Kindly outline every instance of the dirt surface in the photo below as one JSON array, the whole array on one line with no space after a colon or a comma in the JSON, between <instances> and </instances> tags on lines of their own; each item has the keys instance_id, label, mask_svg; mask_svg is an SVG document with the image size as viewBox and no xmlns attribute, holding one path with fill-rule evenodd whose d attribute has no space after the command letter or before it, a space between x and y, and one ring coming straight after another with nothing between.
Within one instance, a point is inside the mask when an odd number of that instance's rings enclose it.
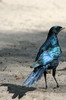
<instances>
[{"instance_id":1,"label":"dirt surface","mask_svg":"<svg viewBox=\"0 0 66 100\"><path fill-rule=\"evenodd\" d=\"M57 69L57 74L56 76L60 86L59 88L54 88L56 85L51 74L48 74L47 76L48 86L48 90L44 89L45 87L44 79L42 75L42 78L38 82L31 87L30 88L22 87L22 83L31 72L33 69L30 68L30 67L34 61L35 58L39 48L41 45L46 39L48 32L49 28L54 25L60 25L64 27L66 27L66 21L65 23L66 17L66 0L54 0L56 1L50 0L50 3L49 0L11 0L0 0L0 100L23 100L41 100L66 100L66 28L64 31L60 32L58 36L61 47L63 52L62 55L60 63Z\"/></svg>"}]
</instances>

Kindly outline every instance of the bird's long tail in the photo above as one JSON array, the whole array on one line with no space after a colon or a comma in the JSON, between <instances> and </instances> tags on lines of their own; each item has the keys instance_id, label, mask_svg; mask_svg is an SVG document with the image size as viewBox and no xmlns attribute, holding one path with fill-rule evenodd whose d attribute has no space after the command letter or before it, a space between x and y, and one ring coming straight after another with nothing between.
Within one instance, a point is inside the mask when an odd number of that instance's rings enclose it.
<instances>
[{"instance_id":1,"label":"bird's long tail","mask_svg":"<svg viewBox=\"0 0 66 100\"><path fill-rule=\"evenodd\" d=\"M24 81L22 86L30 87L30 86L38 81L41 77L44 72L44 68L42 67L41 67L37 69L34 69L26 80Z\"/></svg>"}]
</instances>

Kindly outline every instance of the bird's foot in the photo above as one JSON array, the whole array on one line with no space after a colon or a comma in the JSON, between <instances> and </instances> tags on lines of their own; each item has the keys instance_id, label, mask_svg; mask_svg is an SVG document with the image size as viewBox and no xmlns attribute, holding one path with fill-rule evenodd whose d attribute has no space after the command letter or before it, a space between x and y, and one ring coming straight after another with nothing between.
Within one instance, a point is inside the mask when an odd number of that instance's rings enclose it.
<instances>
[{"instance_id":1,"label":"bird's foot","mask_svg":"<svg viewBox=\"0 0 66 100\"><path fill-rule=\"evenodd\" d=\"M48 88L46 87L48 86L41 88L46 90Z\"/></svg>"},{"instance_id":2,"label":"bird's foot","mask_svg":"<svg viewBox=\"0 0 66 100\"><path fill-rule=\"evenodd\" d=\"M55 89L59 88L59 85L57 85L57 86L52 89Z\"/></svg>"},{"instance_id":3,"label":"bird's foot","mask_svg":"<svg viewBox=\"0 0 66 100\"><path fill-rule=\"evenodd\" d=\"M46 87L43 88L46 89L47 89L47 85Z\"/></svg>"},{"instance_id":4,"label":"bird's foot","mask_svg":"<svg viewBox=\"0 0 66 100\"><path fill-rule=\"evenodd\" d=\"M57 88L59 88L59 85L57 85Z\"/></svg>"}]
</instances>

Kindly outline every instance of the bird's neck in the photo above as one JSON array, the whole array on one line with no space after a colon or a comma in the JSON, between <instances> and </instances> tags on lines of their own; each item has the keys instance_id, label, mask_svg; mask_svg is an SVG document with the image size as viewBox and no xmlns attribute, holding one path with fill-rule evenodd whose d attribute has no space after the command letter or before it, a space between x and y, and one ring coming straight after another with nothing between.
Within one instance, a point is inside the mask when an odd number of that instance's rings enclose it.
<instances>
[{"instance_id":1,"label":"bird's neck","mask_svg":"<svg viewBox=\"0 0 66 100\"><path fill-rule=\"evenodd\" d=\"M49 33L47 39L51 38L51 37L59 39L57 38L57 34L53 33L51 34L49 36Z\"/></svg>"},{"instance_id":2,"label":"bird's neck","mask_svg":"<svg viewBox=\"0 0 66 100\"><path fill-rule=\"evenodd\" d=\"M52 35L48 37L48 39L50 43L52 46L52 47L59 46L59 42L56 34L52 34Z\"/></svg>"},{"instance_id":3,"label":"bird's neck","mask_svg":"<svg viewBox=\"0 0 66 100\"><path fill-rule=\"evenodd\" d=\"M56 38L58 33L56 32L58 31L54 31L50 30L48 34L48 38L52 36L56 36Z\"/></svg>"}]
</instances>

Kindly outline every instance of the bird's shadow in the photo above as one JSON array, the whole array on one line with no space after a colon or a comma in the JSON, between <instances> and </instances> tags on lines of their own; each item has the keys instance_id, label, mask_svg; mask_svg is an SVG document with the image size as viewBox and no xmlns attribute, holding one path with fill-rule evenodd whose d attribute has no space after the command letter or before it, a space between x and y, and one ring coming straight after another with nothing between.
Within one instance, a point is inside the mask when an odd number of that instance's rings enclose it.
<instances>
[{"instance_id":1,"label":"bird's shadow","mask_svg":"<svg viewBox=\"0 0 66 100\"><path fill-rule=\"evenodd\" d=\"M7 87L7 91L9 91L9 93L13 93L12 99L14 99L18 96L19 99L22 98L25 94L26 96L26 92L35 90L37 88L30 87L26 87L13 84L9 84L5 83L0 85L1 86L6 86Z\"/></svg>"}]
</instances>

